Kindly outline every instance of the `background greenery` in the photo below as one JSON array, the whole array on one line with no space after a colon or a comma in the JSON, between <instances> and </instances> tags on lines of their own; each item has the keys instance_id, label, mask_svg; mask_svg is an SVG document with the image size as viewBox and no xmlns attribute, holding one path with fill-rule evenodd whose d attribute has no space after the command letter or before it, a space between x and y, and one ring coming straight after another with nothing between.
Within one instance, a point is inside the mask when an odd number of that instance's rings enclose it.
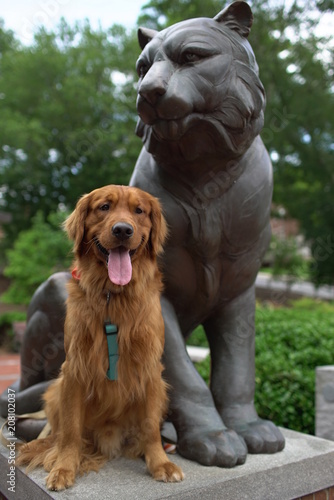
<instances>
[{"instance_id":1,"label":"background greenery","mask_svg":"<svg viewBox=\"0 0 334 500\"><path fill-rule=\"evenodd\" d=\"M106 30L93 30L87 22L70 26L63 20L55 32L38 31L31 46L22 46L11 31L0 25L0 209L11 214L12 222L5 227L4 247L12 247L21 230L29 228L37 211L45 217L63 207L71 211L79 195L103 184L128 182L141 146L134 133L136 120L136 88L135 61L140 52L136 38L136 31L126 31L124 27L115 25ZM333 191L334 184L333 167L334 144L333 42L317 34L316 26L323 12L333 10L333 0L292 1L287 8L285 1L253 0L251 4L254 15L254 24L249 38L258 60L261 78L267 91L267 108L262 136L273 160L275 182L274 203L285 206L290 215L299 219L301 227L313 250L312 276L315 281L332 283L334 278ZM137 23L160 29L175 22L194 16L215 16L225 5L219 0L151 0L143 8Z\"/></svg>"},{"instance_id":2,"label":"background greenery","mask_svg":"<svg viewBox=\"0 0 334 500\"><path fill-rule=\"evenodd\" d=\"M66 269L70 266L72 258L72 243L68 240L66 234L60 230L60 225L64 221L66 214L62 212L50 213L45 222L42 211L38 211L32 218L32 224L29 229L21 231L12 248L7 251L8 263L4 271L4 275L12 280L9 288L1 297L2 302L13 304L28 304L34 292L39 285L49 277L52 273Z\"/></svg>"},{"instance_id":3,"label":"background greenery","mask_svg":"<svg viewBox=\"0 0 334 500\"><path fill-rule=\"evenodd\" d=\"M15 336L13 328L13 323L18 322L25 321L26 317L26 314L22 312L10 311L0 315L0 350L15 352L19 352L20 346L19 340Z\"/></svg>"}]
</instances>

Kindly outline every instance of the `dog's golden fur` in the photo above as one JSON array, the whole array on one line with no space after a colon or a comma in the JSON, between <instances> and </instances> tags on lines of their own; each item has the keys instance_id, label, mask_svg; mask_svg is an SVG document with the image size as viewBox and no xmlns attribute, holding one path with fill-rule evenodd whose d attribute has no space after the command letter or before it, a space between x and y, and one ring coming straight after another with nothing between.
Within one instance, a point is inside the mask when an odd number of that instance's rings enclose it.
<instances>
[{"instance_id":1,"label":"dog's golden fur","mask_svg":"<svg viewBox=\"0 0 334 500\"><path fill-rule=\"evenodd\" d=\"M98 469L107 459L119 455L134 457L144 456L149 471L156 480L178 482L184 478L181 469L169 461L161 445L160 425L167 406L166 385L161 376L162 370L161 358L164 344L164 326L160 306L161 277L156 259L162 248L166 233L166 225L156 198L136 188L107 186L82 197L64 225L74 245L76 275L81 279L71 279L68 288L69 292L65 325L65 345L66 359L62 366L60 375L45 394L45 410L52 429L48 437L24 445L21 449L18 464L27 464L30 468L41 465L48 471L47 485L50 490L61 490L74 484L76 474ZM121 243L131 252L132 278L126 286L113 284L109 278L104 249L110 249L120 246L120 242L111 229L119 222L129 224L133 229L133 235ZM113 382L106 377L108 366L108 350L103 325L108 316L118 327L119 360L117 365L118 379ZM106 297L110 291L109 304Z\"/></svg>"}]
</instances>

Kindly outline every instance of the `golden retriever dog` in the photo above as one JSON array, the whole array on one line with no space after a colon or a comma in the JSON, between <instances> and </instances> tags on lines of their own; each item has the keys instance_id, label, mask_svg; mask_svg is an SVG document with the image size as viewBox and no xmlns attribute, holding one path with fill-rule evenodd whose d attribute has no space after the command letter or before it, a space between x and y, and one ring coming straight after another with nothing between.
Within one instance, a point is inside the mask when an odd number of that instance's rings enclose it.
<instances>
[{"instance_id":1,"label":"golden retriever dog","mask_svg":"<svg viewBox=\"0 0 334 500\"><path fill-rule=\"evenodd\" d=\"M59 376L48 389L44 397L46 414L51 427L51 433L47 438L35 440L22 446L18 460L18 464L28 464L28 469L42 465L49 473L45 481L49 490L61 490L73 485L76 475L93 470L97 471L106 460L117 456L144 457L148 470L157 481L175 482L183 480L182 470L167 458L161 443L160 426L167 407L167 387L163 380L161 359L164 345L164 324L160 308L161 277L157 264L157 256L162 250L167 231L158 200L137 188L110 185L93 191L79 200L74 211L65 222L65 229L74 243L75 260L69 285L65 326L65 347L66 357Z\"/></svg>"}]
</instances>

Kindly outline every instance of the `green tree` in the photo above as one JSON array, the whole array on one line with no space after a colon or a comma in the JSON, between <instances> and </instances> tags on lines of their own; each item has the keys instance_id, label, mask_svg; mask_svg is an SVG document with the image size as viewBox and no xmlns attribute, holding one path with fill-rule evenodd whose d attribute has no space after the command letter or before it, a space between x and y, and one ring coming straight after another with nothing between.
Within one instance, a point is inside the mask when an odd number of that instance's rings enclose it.
<instances>
[{"instance_id":1,"label":"green tree","mask_svg":"<svg viewBox=\"0 0 334 500\"><path fill-rule=\"evenodd\" d=\"M168 26L186 19L198 17L214 17L223 7L223 3L218 0L207 0L204 2L200 0L170 0L151 0L142 7L141 13L138 19L138 25L148 27L159 30L163 29Z\"/></svg>"},{"instance_id":2,"label":"green tree","mask_svg":"<svg viewBox=\"0 0 334 500\"><path fill-rule=\"evenodd\" d=\"M106 31L93 31L87 23L70 27L63 20L54 34L40 29L31 47L20 46L12 37L10 32L0 31L0 40L5 39L0 61L0 115L0 209L11 213L13 219L6 229L8 242L13 242L19 231L29 225L32 217L38 211L42 211L45 217L62 203L71 208L80 195L102 185L113 183L127 184L141 145L134 133L136 121L134 77L135 61L139 51L133 35L129 35L122 26L114 26Z\"/></svg>"},{"instance_id":3,"label":"green tree","mask_svg":"<svg viewBox=\"0 0 334 500\"><path fill-rule=\"evenodd\" d=\"M274 170L274 202L284 205L291 216L297 218L301 224L301 228L313 251L313 279L317 282L334 283L334 224L332 215L334 207L333 193L334 185L333 169L334 165L334 123L333 119L334 107L333 80L334 55L330 40L315 35L315 29L320 17L319 12L315 21L314 14L315 4L312 10L303 9L295 2L289 11L281 7L269 14L262 1L255 11L254 28L250 40L254 48L260 68L261 78L267 91L267 104L264 129L262 136L272 158Z\"/></svg>"}]
</instances>

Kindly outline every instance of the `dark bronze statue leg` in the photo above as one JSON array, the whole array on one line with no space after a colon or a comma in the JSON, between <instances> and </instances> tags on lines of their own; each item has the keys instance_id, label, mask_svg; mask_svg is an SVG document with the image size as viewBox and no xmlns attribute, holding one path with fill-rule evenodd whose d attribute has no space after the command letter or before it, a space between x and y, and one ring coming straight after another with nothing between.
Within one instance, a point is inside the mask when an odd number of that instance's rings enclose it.
<instances>
[{"instance_id":1,"label":"dark bronze statue leg","mask_svg":"<svg viewBox=\"0 0 334 500\"><path fill-rule=\"evenodd\" d=\"M17 396L15 409L16 411L16 415L20 415L26 413L25 409L29 409L28 413L33 413L41 410L42 406L42 396L52 381L46 381L33 385L20 393L20 378L9 387ZM17 419L15 426L16 436L26 441L30 441L38 437L48 421L45 419L39 419L25 418L23 419ZM8 388L0 395L0 414L5 418L7 417L8 403Z\"/></svg>"},{"instance_id":2,"label":"dark bronze statue leg","mask_svg":"<svg viewBox=\"0 0 334 500\"><path fill-rule=\"evenodd\" d=\"M65 357L64 349L63 332L65 313L65 303L67 296L66 284L70 277L70 273L57 273L52 276L37 289L28 308L27 325L21 351L21 377L11 387L15 392L16 415L36 412L41 410L43 405L43 395L51 382L58 374ZM18 421L16 426L17 436L23 438L28 441L37 437L45 425L45 420L24 419ZM0 412L2 417L6 418L8 410L8 389L6 389L0 397Z\"/></svg>"},{"instance_id":3,"label":"dark bronze statue leg","mask_svg":"<svg viewBox=\"0 0 334 500\"><path fill-rule=\"evenodd\" d=\"M225 467L231 467L245 462L247 451L244 441L233 431L226 428L217 412L210 392L204 381L199 375L187 354L178 322L173 307L165 297L161 300L166 329L164 361L165 367L164 375L171 386L170 395L170 418L176 429L178 436L178 450L185 457L205 465L215 465Z\"/></svg>"},{"instance_id":4,"label":"dark bronze statue leg","mask_svg":"<svg viewBox=\"0 0 334 500\"><path fill-rule=\"evenodd\" d=\"M255 376L255 328L254 324L255 308L255 294L254 285L244 293L231 301L214 317L207 321L204 326L210 343L212 363L211 388L216 407L226 426L234 430L245 439L249 453L274 453L284 448L284 439L280 431L273 423L259 418L254 406Z\"/></svg>"}]
</instances>

